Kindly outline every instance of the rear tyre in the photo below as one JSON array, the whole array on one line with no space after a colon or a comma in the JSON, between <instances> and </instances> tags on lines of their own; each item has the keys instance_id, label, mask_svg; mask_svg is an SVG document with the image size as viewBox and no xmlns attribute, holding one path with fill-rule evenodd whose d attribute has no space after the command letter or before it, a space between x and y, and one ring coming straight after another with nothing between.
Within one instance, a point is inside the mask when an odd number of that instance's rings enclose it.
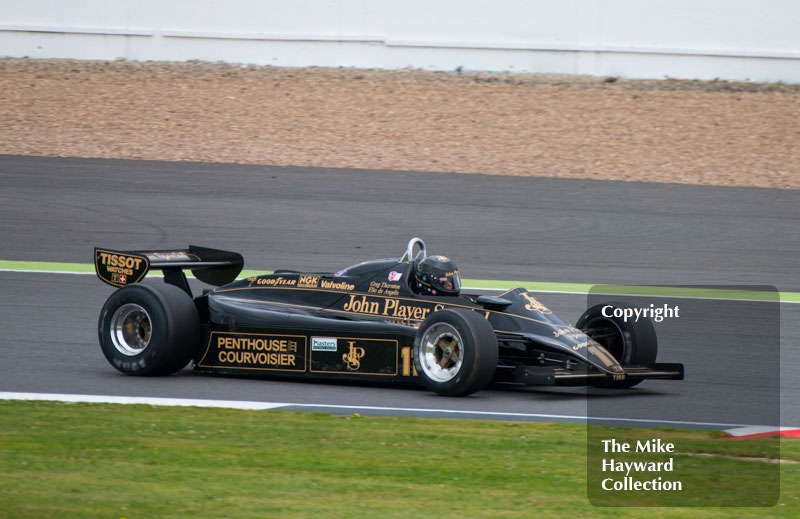
<instances>
[{"instance_id":1,"label":"rear tyre","mask_svg":"<svg viewBox=\"0 0 800 519\"><path fill-rule=\"evenodd\" d=\"M657 355L657 339L655 329L650 319L641 317L636 321L630 320L626 321L621 317L607 317L603 315L603 308L609 305L613 307L605 312L610 314L614 308L633 308L632 305L622 302L610 302L596 305L590 308L580 316L575 326L599 343L623 366L640 365L654 363ZM604 380L593 384L594 386L612 388L629 388L641 383L643 379L628 379L617 382Z\"/></svg>"},{"instance_id":2,"label":"rear tyre","mask_svg":"<svg viewBox=\"0 0 800 519\"><path fill-rule=\"evenodd\" d=\"M487 320L478 313L463 309L446 309L432 314L423 322L416 335L414 346L414 359L416 370L426 387L437 394L447 396L465 396L484 388L491 381L496 369L498 358L498 346L495 332Z\"/></svg>"},{"instance_id":3,"label":"rear tyre","mask_svg":"<svg viewBox=\"0 0 800 519\"><path fill-rule=\"evenodd\" d=\"M142 376L171 374L180 370L188 363L198 348L200 339L200 324L197 310L190 296L178 287L168 284L149 285L137 284L120 288L107 299L101 311L98 326L99 340L103 353L111 365L125 374Z\"/></svg>"}]
</instances>

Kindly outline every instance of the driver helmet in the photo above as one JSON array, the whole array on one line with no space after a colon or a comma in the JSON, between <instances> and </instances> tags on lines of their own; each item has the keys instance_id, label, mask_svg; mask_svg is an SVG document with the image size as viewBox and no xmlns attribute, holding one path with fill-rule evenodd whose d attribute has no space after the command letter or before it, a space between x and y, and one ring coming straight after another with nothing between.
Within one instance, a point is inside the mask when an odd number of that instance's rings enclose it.
<instances>
[{"instance_id":1,"label":"driver helmet","mask_svg":"<svg viewBox=\"0 0 800 519\"><path fill-rule=\"evenodd\" d=\"M444 256L430 256L417 261L415 268L415 285L418 293L423 294L451 296L455 296L459 295L461 287L460 275L457 267L453 261Z\"/></svg>"}]
</instances>

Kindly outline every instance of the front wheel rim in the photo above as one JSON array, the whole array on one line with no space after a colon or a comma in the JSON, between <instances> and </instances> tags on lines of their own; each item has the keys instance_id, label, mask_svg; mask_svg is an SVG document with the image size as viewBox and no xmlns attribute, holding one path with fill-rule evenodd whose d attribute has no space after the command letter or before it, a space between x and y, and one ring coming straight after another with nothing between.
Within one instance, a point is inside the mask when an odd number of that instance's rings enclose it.
<instances>
[{"instance_id":1,"label":"front wheel rim","mask_svg":"<svg viewBox=\"0 0 800 519\"><path fill-rule=\"evenodd\" d=\"M146 310L138 304L128 303L117 309L111 318L110 333L112 343L118 352L127 356L135 356L141 354L149 344L152 333L151 319Z\"/></svg>"},{"instance_id":2,"label":"front wheel rim","mask_svg":"<svg viewBox=\"0 0 800 519\"><path fill-rule=\"evenodd\" d=\"M457 376L463 363L464 351L462 338L456 328L447 323L436 323L426 330L420 341L420 363L422 370L429 379L441 383L448 382Z\"/></svg>"},{"instance_id":3,"label":"front wheel rim","mask_svg":"<svg viewBox=\"0 0 800 519\"><path fill-rule=\"evenodd\" d=\"M596 327L605 325L606 329L610 330L616 337L617 341L609 340L605 341L599 340L589 334L590 338L596 341L611 354L618 363L622 364L627 362L626 355L629 349L625 335L620 326L614 320L605 318L600 318L587 323L587 328L596 328Z\"/></svg>"}]
</instances>

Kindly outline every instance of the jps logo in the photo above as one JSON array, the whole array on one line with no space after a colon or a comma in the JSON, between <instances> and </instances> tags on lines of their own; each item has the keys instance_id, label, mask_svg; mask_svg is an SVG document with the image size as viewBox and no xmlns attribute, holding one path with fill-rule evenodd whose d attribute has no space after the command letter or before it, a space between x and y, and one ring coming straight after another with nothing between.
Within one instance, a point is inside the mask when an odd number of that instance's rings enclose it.
<instances>
[{"instance_id":1,"label":"jps logo","mask_svg":"<svg viewBox=\"0 0 800 519\"><path fill-rule=\"evenodd\" d=\"M349 345L349 351L341 356L347 365L348 370L357 371L360 367L360 359L364 356L365 352L364 348L355 346L355 341L347 341Z\"/></svg>"},{"instance_id":2,"label":"jps logo","mask_svg":"<svg viewBox=\"0 0 800 519\"><path fill-rule=\"evenodd\" d=\"M315 288L319 285L320 276L312 275L300 275L298 281L298 287Z\"/></svg>"},{"instance_id":3,"label":"jps logo","mask_svg":"<svg viewBox=\"0 0 800 519\"><path fill-rule=\"evenodd\" d=\"M520 295L525 298L529 303L524 307L530 311L535 311L539 312L543 314L550 314L551 310L546 307L527 292L524 292Z\"/></svg>"}]
</instances>

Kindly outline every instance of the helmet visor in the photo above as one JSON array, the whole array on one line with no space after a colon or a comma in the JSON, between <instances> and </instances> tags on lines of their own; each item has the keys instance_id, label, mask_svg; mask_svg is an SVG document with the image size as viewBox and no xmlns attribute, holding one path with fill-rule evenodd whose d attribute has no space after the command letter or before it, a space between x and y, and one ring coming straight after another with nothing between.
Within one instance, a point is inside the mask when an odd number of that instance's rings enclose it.
<instances>
[{"instance_id":1,"label":"helmet visor","mask_svg":"<svg viewBox=\"0 0 800 519\"><path fill-rule=\"evenodd\" d=\"M432 279L434 288L445 293L458 293L461 289L461 283L460 276L458 271L451 272L448 272Z\"/></svg>"}]
</instances>

